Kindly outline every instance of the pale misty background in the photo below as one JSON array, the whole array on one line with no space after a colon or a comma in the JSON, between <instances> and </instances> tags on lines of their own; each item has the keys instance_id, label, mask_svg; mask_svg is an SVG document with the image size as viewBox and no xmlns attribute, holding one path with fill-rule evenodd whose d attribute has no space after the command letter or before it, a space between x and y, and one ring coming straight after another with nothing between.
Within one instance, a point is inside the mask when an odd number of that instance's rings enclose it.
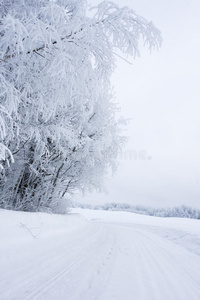
<instances>
[{"instance_id":1,"label":"pale misty background","mask_svg":"<svg viewBox=\"0 0 200 300\"><path fill-rule=\"evenodd\" d=\"M128 6L150 21L162 32L163 44L159 51L154 51L149 55L148 49L142 49L140 58L134 60L128 59L133 65L128 64L122 60L117 60L117 68L113 76L112 80L116 94L116 101L121 108L120 115L131 119L124 134L130 138L119 160L119 167L115 176L108 175L106 181L107 194L96 194L76 195L75 199L82 203L88 203L99 204L111 202L118 202L157 207L164 207L184 204L198 208L200 207L200 82L200 2L196 0L138 0L134 1L128 0L113 1L121 6ZM101 1L91 1L92 6Z\"/></svg>"}]
</instances>

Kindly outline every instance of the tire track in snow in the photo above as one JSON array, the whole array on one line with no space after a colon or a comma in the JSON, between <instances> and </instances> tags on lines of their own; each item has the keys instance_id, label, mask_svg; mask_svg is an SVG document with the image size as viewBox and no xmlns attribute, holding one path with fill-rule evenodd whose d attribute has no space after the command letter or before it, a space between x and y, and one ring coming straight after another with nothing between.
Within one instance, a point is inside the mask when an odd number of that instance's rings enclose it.
<instances>
[{"instance_id":1,"label":"tire track in snow","mask_svg":"<svg viewBox=\"0 0 200 300\"><path fill-rule=\"evenodd\" d=\"M82 260L80 262L77 269L72 267L71 273L66 282L65 278L66 274L60 277L60 282L57 282L59 286L59 291L54 294L55 291L53 289L54 285L45 291L43 295L41 294L39 299L43 300L48 299L66 299L66 297L72 300L88 299L97 300L102 291L109 281L109 277L112 269L113 260L111 259L115 246L115 232L110 231L107 225L104 226L100 225L101 230L100 230L98 235L96 235L96 246L91 248L85 249L87 253L86 257ZM91 223L91 227L92 226L96 225Z\"/></svg>"},{"instance_id":2,"label":"tire track in snow","mask_svg":"<svg viewBox=\"0 0 200 300\"><path fill-rule=\"evenodd\" d=\"M200 273L195 262L200 260L198 256L194 255L181 247L155 235L149 234L148 231L135 229L136 228L120 225L116 225L116 230L118 234L117 244L118 248L118 258L115 263L110 278L110 285L99 300L112 299L123 299L130 300L134 298L138 300L166 300L200 300ZM117 279L121 285L117 286ZM127 289L130 293L125 293ZM120 277L120 272L122 273Z\"/></svg>"},{"instance_id":3,"label":"tire track in snow","mask_svg":"<svg viewBox=\"0 0 200 300\"><path fill-rule=\"evenodd\" d=\"M85 244L80 246L76 252L75 257L77 258L72 258L72 262L68 263L67 264L62 270L54 275L49 279L46 280L44 284L41 285L36 289L31 292L25 297L22 299L25 300L38 299L49 290L50 290L57 285L60 280L64 277L65 277L76 268L84 261L89 261L91 256L91 252L94 252L97 247L98 247L98 243L96 237L100 234L101 230L102 230L100 226L97 226L97 229L93 232L91 231L92 236L89 235L89 237ZM59 252L58 255L59 257Z\"/></svg>"}]
</instances>

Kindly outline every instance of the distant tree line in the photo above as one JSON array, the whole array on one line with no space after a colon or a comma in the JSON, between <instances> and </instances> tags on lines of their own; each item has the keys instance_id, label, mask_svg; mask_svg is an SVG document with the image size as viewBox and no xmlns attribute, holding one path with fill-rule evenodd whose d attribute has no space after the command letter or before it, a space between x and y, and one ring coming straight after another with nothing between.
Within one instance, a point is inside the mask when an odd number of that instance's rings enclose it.
<instances>
[{"instance_id":1,"label":"distant tree line","mask_svg":"<svg viewBox=\"0 0 200 300\"><path fill-rule=\"evenodd\" d=\"M106 210L113 211L125 211L140 214L152 216L163 217L173 217L184 218L199 219L200 221L200 210L185 205L168 208L158 208L146 207L139 205L132 206L132 205L124 203L109 203L101 205L81 204L75 204L72 206L80 207L84 209Z\"/></svg>"}]
</instances>

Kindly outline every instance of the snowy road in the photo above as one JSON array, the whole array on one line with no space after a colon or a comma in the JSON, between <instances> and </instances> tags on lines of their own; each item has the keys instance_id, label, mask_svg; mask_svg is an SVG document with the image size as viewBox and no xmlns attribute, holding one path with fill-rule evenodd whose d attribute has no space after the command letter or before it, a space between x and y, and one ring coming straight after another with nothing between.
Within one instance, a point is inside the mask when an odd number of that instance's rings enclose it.
<instances>
[{"instance_id":1,"label":"snowy road","mask_svg":"<svg viewBox=\"0 0 200 300\"><path fill-rule=\"evenodd\" d=\"M180 242L183 232L189 242L198 246L200 236L199 232L200 222L196 220L184 220L183 224L191 230L187 232L179 230L180 222L172 219L173 227L170 223L170 218L167 224L157 224L160 218L155 218L123 213L117 215L113 212L99 212L76 210L83 215L85 219L77 214L69 216L50 216L33 214L31 219L22 213L9 212L12 216L17 214L17 219L12 217L13 224L7 226L7 234L1 231L0 264L0 300L9 300L35 299L44 300L109 300L113 299L118 300L200 300L200 257L198 253L198 248L190 247L194 250L189 250ZM112 220L113 213L116 217Z\"/></svg>"}]
</instances>

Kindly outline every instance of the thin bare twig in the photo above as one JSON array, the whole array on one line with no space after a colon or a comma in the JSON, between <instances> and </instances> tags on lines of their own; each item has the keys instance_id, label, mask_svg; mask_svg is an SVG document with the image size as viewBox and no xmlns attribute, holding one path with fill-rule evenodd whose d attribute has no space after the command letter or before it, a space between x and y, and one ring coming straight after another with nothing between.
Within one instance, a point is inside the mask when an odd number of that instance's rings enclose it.
<instances>
[{"instance_id":1,"label":"thin bare twig","mask_svg":"<svg viewBox=\"0 0 200 300\"><path fill-rule=\"evenodd\" d=\"M34 239L37 239L38 237L38 235L34 235L30 229L24 224L20 222L22 228L24 228L28 230L28 231Z\"/></svg>"}]
</instances>

